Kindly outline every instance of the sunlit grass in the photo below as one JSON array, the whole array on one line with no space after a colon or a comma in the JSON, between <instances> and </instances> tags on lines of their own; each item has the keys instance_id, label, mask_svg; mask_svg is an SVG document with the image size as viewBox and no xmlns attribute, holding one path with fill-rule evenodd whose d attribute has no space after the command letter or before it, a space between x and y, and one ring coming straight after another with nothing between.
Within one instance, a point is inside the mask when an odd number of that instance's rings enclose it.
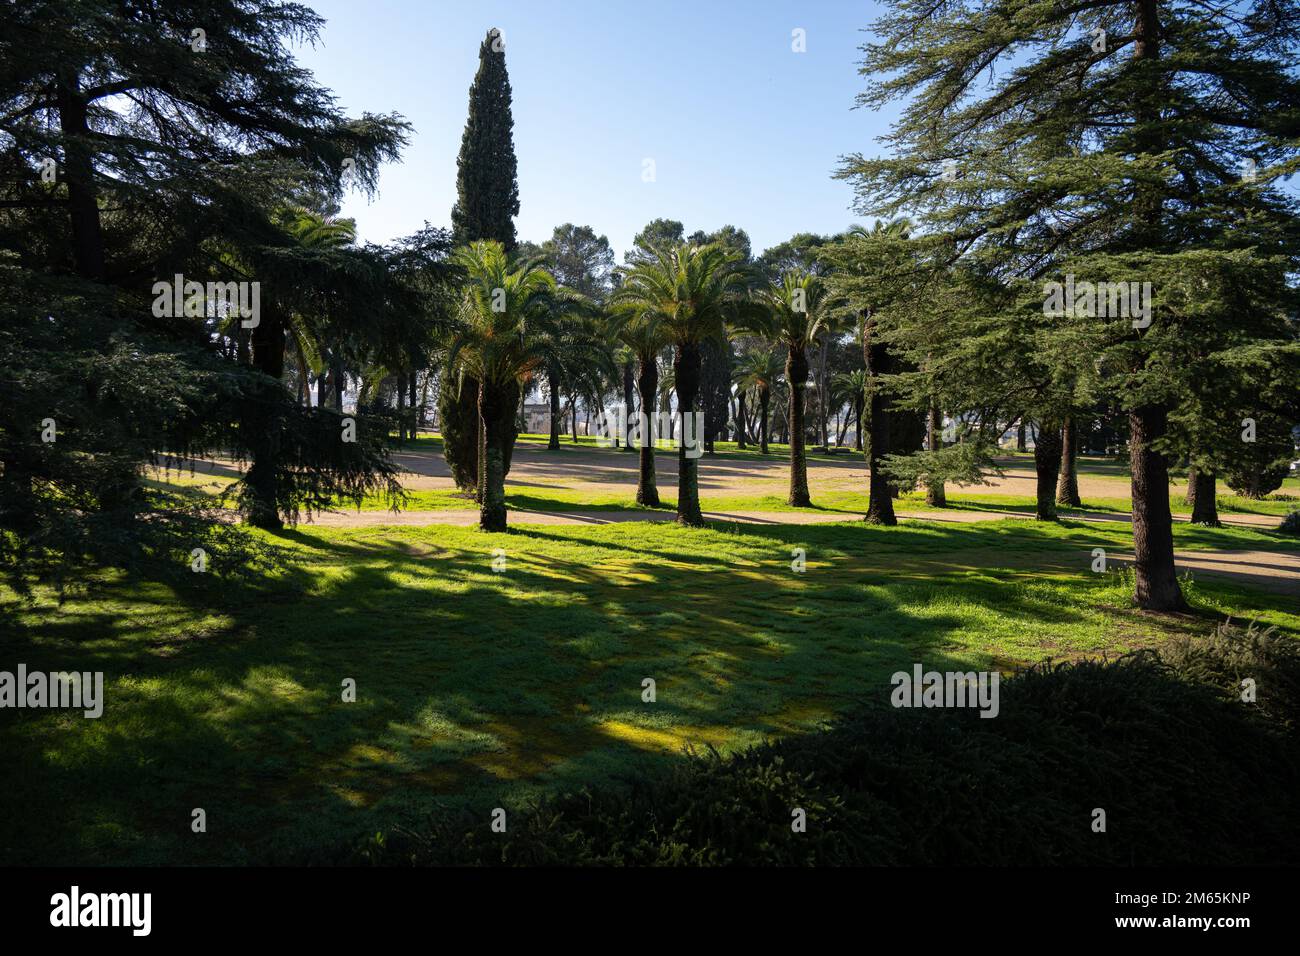
<instances>
[{"instance_id":1,"label":"sunlit grass","mask_svg":"<svg viewBox=\"0 0 1300 956\"><path fill-rule=\"evenodd\" d=\"M1009 668L1043 659L1119 653L1208 627L1222 617L1255 618L1300 634L1295 600L1205 578L1188 586L1196 615L1168 619L1135 612L1122 576L1090 572L1092 547L1128 551L1132 540L1127 525L1066 523L1058 527L1013 520L962 526L917 523L887 530L854 523L813 526L715 525L703 531L651 523L523 528L501 536L447 526L335 530L303 528L276 537L294 556L288 568L261 588L238 588L196 576L192 589L140 585L108 574L61 606L44 592L32 607L9 602L0 660L34 669L105 671L107 706L99 721L46 711L0 710L0 739L10 771L0 805L0 845L5 862L233 862L266 859L420 817L440 798L483 810L553 788L612 779L692 745L727 749L812 727L853 703L880 694L890 673L911 665ZM1258 531L1180 527L1178 547L1285 546ZM209 833L189 832L194 807L207 810ZM342 702L342 681L356 680L357 702ZM656 703L642 702L644 679L656 680ZM791 570L795 548L806 552L806 572ZM493 550L504 549L505 567L493 571Z\"/></svg>"}]
</instances>

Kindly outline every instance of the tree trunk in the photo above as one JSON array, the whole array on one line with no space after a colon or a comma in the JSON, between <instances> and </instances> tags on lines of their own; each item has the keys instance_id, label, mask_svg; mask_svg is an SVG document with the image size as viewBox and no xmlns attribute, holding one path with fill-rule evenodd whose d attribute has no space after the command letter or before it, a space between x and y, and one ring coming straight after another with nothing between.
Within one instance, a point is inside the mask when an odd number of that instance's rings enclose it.
<instances>
[{"instance_id":1,"label":"tree trunk","mask_svg":"<svg viewBox=\"0 0 1300 956\"><path fill-rule=\"evenodd\" d=\"M829 336L823 344L820 354L820 371L818 387L818 400L820 423L820 438L823 449L829 450L828 420L829 416L829 386L827 380L827 366L829 346Z\"/></svg>"},{"instance_id":2,"label":"tree trunk","mask_svg":"<svg viewBox=\"0 0 1300 956\"><path fill-rule=\"evenodd\" d=\"M1057 490L1057 504L1077 508L1083 505L1078 491L1077 470L1077 461L1078 443L1076 422L1074 416L1067 416L1064 420L1062 426L1061 466Z\"/></svg>"},{"instance_id":3,"label":"tree trunk","mask_svg":"<svg viewBox=\"0 0 1300 956\"><path fill-rule=\"evenodd\" d=\"M1217 511L1217 476L1213 470L1192 468L1189 473L1188 499L1192 506L1191 522L1198 524L1217 527L1221 524Z\"/></svg>"},{"instance_id":4,"label":"tree trunk","mask_svg":"<svg viewBox=\"0 0 1300 956\"><path fill-rule=\"evenodd\" d=\"M1135 601L1142 609L1158 611L1182 611L1187 606L1177 580L1173 551L1172 524L1168 492L1168 470L1166 460L1151 446L1166 433L1167 411L1163 406L1146 405L1130 411L1130 460L1132 480L1132 524L1134 540L1136 581Z\"/></svg>"},{"instance_id":5,"label":"tree trunk","mask_svg":"<svg viewBox=\"0 0 1300 956\"><path fill-rule=\"evenodd\" d=\"M736 414L735 416L737 437L736 435L737 445L740 450L744 450L747 448L746 437L746 406L744 390L738 389L736 405Z\"/></svg>"},{"instance_id":6,"label":"tree trunk","mask_svg":"<svg viewBox=\"0 0 1300 956\"><path fill-rule=\"evenodd\" d=\"M271 530L283 529L283 522L278 512L278 490L280 463L278 391L284 367L284 327L276 309L264 309L258 325L252 330L252 359L254 367L268 378L258 383L258 393L246 405L245 422L248 427L248 442L253 460L244 481L249 492L246 519L251 526Z\"/></svg>"},{"instance_id":7,"label":"tree trunk","mask_svg":"<svg viewBox=\"0 0 1300 956\"><path fill-rule=\"evenodd\" d=\"M550 416L550 426L547 450L560 450L559 432L560 422L560 399L558 383L558 375L552 370L548 370L547 376L549 396Z\"/></svg>"},{"instance_id":8,"label":"tree trunk","mask_svg":"<svg viewBox=\"0 0 1300 956\"><path fill-rule=\"evenodd\" d=\"M98 193L94 178L93 150L88 141L90 134L87 105L81 94L78 70L73 69L61 73L56 83L56 103L59 114L60 130L64 138L64 174L66 181L74 257L78 274L86 279L103 280L105 273L104 245L97 199Z\"/></svg>"},{"instance_id":9,"label":"tree trunk","mask_svg":"<svg viewBox=\"0 0 1300 956\"><path fill-rule=\"evenodd\" d=\"M1026 420L1022 412L1017 428L1016 437L1016 451L1020 453L1027 452Z\"/></svg>"},{"instance_id":10,"label":"tree trunk","mask_svg":"<svg viewBox=\"0 0 1300 956\"><path fill-rule=\"evenodd\" d=\"M504 498L504 454L505 434L503 409L507 414L513 412L513 400L506 406L502 400L500 390L485 383L480 385L478 409L483 438L480 462L480 528L485 531L502 532L507 531L507 511Z\"/></svg>"},{"instance_id":11,"label":"tree trunk","mask_svg":"<svg viewBox=\"0 0 1300 956\"><path fill-rule=\"evenodd\" d=\"M869 502L865 521L890 526L898 524L893 509L891 487L883 471L883 462L890 449L889 423L886 400L882 387L881 376L891 371L891 357L883 345L873 339L874 322L866 320L862 330L864 360L868 374L873 381L870 399L869 446L868 454L869 472Z\"/></svg>"},{"instance_id":12,"label":"tree trunk","mask_svg":"<svg viewBox=\"0 0 1300 956\"><path fill-rule=\"evenodd\" d=\"M1037 430L1034 456L1037 478L1036 501L1036 519L1044 521L1058 521L1056 507L1056 487L1061 466L1062 452L1061 426L1054 420L1043 418L1036 423Z\"/></svg>"},{"instance_id":13,"label":"tree trunk","mask_svg":"<svg viewBox=\"0 0 1300 956\"><path fill-rule=\"evenodd\" d=\"M623 366L624 429L622 438L623 438L623 451L633 451L630 436L632 429L634 406L635 380L633 365L633 361L629 359Z\"/></svg>"},{"instance_id":14,"label":"tree trunk","mask_svg":"<svg viewBox=\"0 0 1300 956\"><path fill-rule=\"evenodd\" d=\"M655 355L639 356L640 373L638 377L640 438L638 483L635 501L643 507L660 507L660 499L657 489L655 466L655 443L653 439L653 417L655 413L658 387L658 369Z\"/></svg>"},{"instance_id":15,"label":"tree trunk","mask_svg":"<svg viewBox=\"0 0 1300 956\"><path fill-rule=\"evenodd\" d=\"M482 411L485 402L484 393L486 386L484 382L479 382L476 420L476 443L477 479L475 495L475 500L482 506L486 501L486 496L488 480L486 470L487 446L487 433L486 424ZM489 403L495 405L495 399L489 398Z\"/></svg>"},{"instance_id":16,"label":"tree trunk","mask_svg":"<svg viewBox=\"0 0 1300 956\"><path fill-rule=\"evenodd\" d=\"M932 452L938 451L942 446L942 414L937 405L932 402L929 407L927 419L927 449ZM932 507L946 507L946 492L943 480L932 480L927 481L926 490L926 503Z\"/></svg>"},{"instance_id":17,"label":"tree trunk","mask_svg":"<svg viewBox=\"0 0 1300 956\"><path fill-rule=\"evenodd\" d=\"M678 412L680 427L678 438L679 464L679 478L677 512L677 523L688 526L703 527L704 521L700 509L698 487L698 458L688 457L686 437L693 433L696 443L702 439L702 430L688 430L688 418L694 411L700 380L701 360L699 344L691 342L678 343L674 356L674 380L678 403Z\"/></svg>"},{"instance_id":18,"label":"tree trunk","mask_svg":"<svg viewBox=\"0 0 1300 956\"><path fill-rule=\"evenodd\" d=\"M769 420L770 386L761 386L759 391L760 413L760 453L766 456L769 452Z\"/></svg>"},{"instance_id":19,"label":"tree trunk","mask_svg":"<svg viewBox=\"0 0 1300 956\"><path fill-rule=\"evenodd\" d=\"M804 405L806 382L809 370L804 348L788 342L786 373L789 388L790 452L790 478L787 504L796 507L811 507L807 476L805 444Z\"/></svg>"}]
</instances>

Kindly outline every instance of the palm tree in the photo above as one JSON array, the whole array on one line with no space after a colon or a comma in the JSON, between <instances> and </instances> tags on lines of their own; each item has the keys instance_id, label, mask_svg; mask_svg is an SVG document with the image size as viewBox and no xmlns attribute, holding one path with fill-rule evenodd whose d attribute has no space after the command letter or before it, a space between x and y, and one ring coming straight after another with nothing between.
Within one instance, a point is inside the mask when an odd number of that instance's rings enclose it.
<instances>
[{"instance_id":1,"label":"palm tree","mask_svg":"<svg viewBox=\"0 0 1300 956\"><path fill-rule=\"evenodd\" d=\"M863 415L869 378L866 369L858 369L851 372L841 373L834 377L833 382L841 396L849 400L856 425L856 434L855 447L858 452L862 450Z\"/></svg>"},{"instance_id":2,"label":"palm tree","mask_svg":"<svg viewBox=\"0 0 1300 956\"><path fill-rule=\"evenodd\" d=\"M655 466L655 444L651 438L654 419L658 405L659 381L658 354L667 344L667 335L665 327L651 316L640 315L620 324L615 317L616 336L634 357L638 368L636 383L642 424L638 431L640 437L638 482L636 496L636 502L644 507L660 507L660 499L657 489Z\"/></svg>"},{"instance_id":3,"label":"palm tree","mask_svg":"<svg viewBox=\"0 0 1300 956\"><path fill-rule=\"evenodd\" d=\"M700 345L706 338L723 336L727 322L743 316L749 303L750 274L737 253L717 244L701 245L681 243L674 247L656 247L648 257L622 268L623 285L612 298L619 310L637 320L661 324L673 349L673 379L678 401L680 428L677 522L691 526L703 526L698 490L698 457L688 454L688 434L696 444L702 440L701 430L693 428L696 398L699 390L701 362Z\"/></svg>"},{"instance_id":4,"label":"palm tree","mask_svg":"<svg viewBox=\"0 0 1300 956\"><path fill-rule=\"evenodd\" d=\"M775 349L755 349L740 355L734 378L742 392L752 389L757 392L760 408L760 454L769 454L769 409L771 394L783 371L783 361Z\"/></svg>"},{"instance_id":5,"label":"palm tree","mask_svg":"<svg viewBox=\"0 0 1300 956\"><path fill-rule=\"evenodd\" d=\"M807 478L804 426L805 390L809 372L807 350L822 333L830 330L832 311L829 307L825 286L820 277L803 270L787 270L779 282L774 282L760 295L767 312L765 332L768 338L782 342L787 350L785 377L789 388L790 464L790 485L788 504L795 507L811 507Z\"/></svg>"},{"instance_id":6,"label":"palm tree","mask_svg":"<svg viewBox=\"0 0 1300 956\"><path fill-rule=\"evenodd\" d=\"M554 278L536 263L525 262L513 267L502 245L495 241L477 241L457 251L454 261L466 271L467 279L448 356L448 367L458 375L478 382L478 410L483 429L480 528L487 531L506 531L507 511L504 499L504 466L507 424L514 416L520 383L555 359L553 341L557 317L580 310L585 303L579 295L558 288Z\"/></svg>"}]
</instances>

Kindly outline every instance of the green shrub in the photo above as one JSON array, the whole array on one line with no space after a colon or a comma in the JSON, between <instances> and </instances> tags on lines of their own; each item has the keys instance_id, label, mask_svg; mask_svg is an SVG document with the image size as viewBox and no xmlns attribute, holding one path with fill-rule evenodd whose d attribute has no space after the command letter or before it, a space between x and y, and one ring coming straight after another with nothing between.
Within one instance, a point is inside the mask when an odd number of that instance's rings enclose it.
<instances>
[{"instance_id":1,"label":"green shrub","mask_svg":"<svg viewBox=\"0 0 1300 956\"><path fill-rule=\"evenodd\" d=\"M1256 700L1249 705L1265 718L1294 731L1300 716L1300 649L1294 639L1278 635L1275 628L1261 629L1253 623L1244 629L1229 621L1218 626L1208 638L1175 640L1161 650L1161 656L1181 677L1218 688L1226 700L1241 700L1244 680L1253 680Z\"/></svg>"},{"instance_id":2,"label":"green shrub","mask_svg":"<svg viewBox=\"0 0 1300 956\"><path fill-rule=\"evenodd\" d=\"M998 717L982 719L976 710L865 707L824 731L784 739L726 757L710 752L617 788L572 792L510 811L507 834L491 832L488 808L436 816L424 827L379 835L354 852L376 864L602 865L1069 864L1085 865L1300 864L1300 814L1293 796L1300 781L1300 760L1288 721L1294 702L1294 650L1270 632L1221 629L1207 640L1170 649L1167 660L1148 650L1113 660L1044 665L1002 682ZM1272 690L1265 706L1244 704L1228 692L1247 671ZM792 832L792 809L807 811L807 832ZM1092 831L1094 807L1106 811L1107 832Z\"/></svg>"}]
</instances>

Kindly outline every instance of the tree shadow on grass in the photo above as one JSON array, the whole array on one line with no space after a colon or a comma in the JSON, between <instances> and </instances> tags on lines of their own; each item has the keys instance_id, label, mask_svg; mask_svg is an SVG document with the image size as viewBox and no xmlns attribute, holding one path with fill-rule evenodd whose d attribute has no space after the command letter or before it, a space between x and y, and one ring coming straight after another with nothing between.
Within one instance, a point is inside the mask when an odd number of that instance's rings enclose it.
<instances>
[{"instance_id":1,"label":"tree shadow on grass","mask_svg":"<svg viewBox=\"0 0 1300 956\"><path fill-rule=\"evenodd\" d=\"M962 644L971 608L1029 628L1065 625L1075 612L996 564L1001 547L1055 554L1079 551L1080 543L1022 529L917 526L883 529L857 524L686 529L608 526L564 532L524 529L502 536L439 528L323 535L298 528L277 537L295 550L287 565L253 585L196 584L188 589L110 582L91 603L29 614L26 626L3 640L4 659L43 669L101 669L107 677L105 715L97 722L50 712L0 713L0 735L19 782L0 796L0 849L7 862L147 863L276 862L324 851L393 823L413 824L436 807L467 806L484 816L553 788L619 784L694 745L737 746L805 729L858 702L886 699L889 674L918 662L940 670L1002 665L995 655ZM197 806L208 812L208 834L191 834L190 813ZM810 569L798 575L789 567L791 548L805 547ZM491 551L504 545L507 567L494 573ZM341 699L347 680L355 681L356 702ZM646 678L655 681L655 701L644 701Z\"/></svg>"}]
</instances>

